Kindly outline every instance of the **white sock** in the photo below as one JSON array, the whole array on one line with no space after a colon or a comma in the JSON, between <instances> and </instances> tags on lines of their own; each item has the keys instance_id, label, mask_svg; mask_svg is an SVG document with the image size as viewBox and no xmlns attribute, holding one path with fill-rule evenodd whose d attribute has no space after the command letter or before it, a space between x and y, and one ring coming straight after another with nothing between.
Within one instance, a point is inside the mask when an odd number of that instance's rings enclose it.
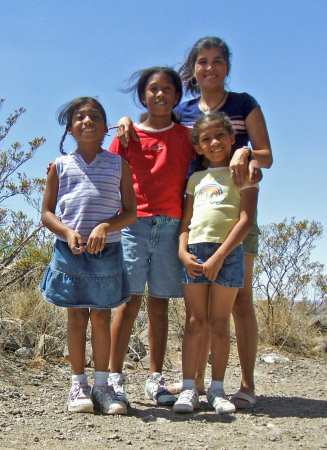
<instances>
[{"instance_id":1,"label":"white sock","mask_svg":"<svg viewBox=\"0 0 327 450\"><path fill-rule=\"evenodd\" d=\"M156 380L161 377L162 374L158 372L153 372L152 375L151 379L152 378L154 380Z\"/></svg>"},{"instance_id":2,"label":"white sock","mask_svg":"<svg viewBox=\"0 0 327 450\"><path fill-rule=\"evenodd\" d=\"M75 384L85 382L87 383L87 376L84 372L83 374L76 375L72 375L72 384Z\"/></svg>"},{"instance_id":3,"label":"white sock","mask_svg":"<svg viewBox=\"0 0 327 450\"><path fill-rule=\"evenodd\" d=\"M107 371L104 372L100 371L94 371L93 374L94 382L94 386L103 386L108 384L108 380L109 372Z\"/></svg>"},{"instance_id":4,"label":"white sock","mask_svg":"<svg viewBox=\"0 0 327 450\"><path fill-rule=\"evenodd\" d=\"M186 390L186 389L188 390L195 389L195 379L184 379L183 381L183 385L182 390Z\"/></svg>"},{"instance_id":5,"label":"white sock","mask_svg":"<svg viewBox=\"0 0 327 450\"><path fill-rule=\"evenodd\" d=\"M214 391L217 390L223 391L224 389L223 384L225 383L222 381L213 380L212 379L211 384L209 389Z\"/></svg>"}]
</instances>

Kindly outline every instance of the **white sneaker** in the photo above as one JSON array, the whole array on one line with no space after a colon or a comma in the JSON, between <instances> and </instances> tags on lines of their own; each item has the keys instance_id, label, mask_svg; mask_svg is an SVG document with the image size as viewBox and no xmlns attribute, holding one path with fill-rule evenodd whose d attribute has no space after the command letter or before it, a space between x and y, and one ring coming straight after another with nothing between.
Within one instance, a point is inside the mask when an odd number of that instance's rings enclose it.
<instances>
[{"instance_id":1,"label":"white sneaker","mask_svg":"<svg viewBox=\"0 0 327 450\"><path fill-rule=\"evenodd\" d=\"M68 411L75 412L93 412L94 410L93 404L90 398L91 387L89 386L87 382L79 382L73 383L68 396L67 405Z\"/></svg>"},{"instance_id":2,"label":"white sneaker","mask_svg":"<svg viewBox=\"0 0 327 450\"><path fill-rule=\"evenodd\" d=\"M193 410L199 406L199 396L198 392L194 389L184 389L180 394L176 402L173 407L174 412L179 413L191 413L195 411Z\"/></svg>"},{"instance_id":3,"label":"white sneaker","mask_svg":"<svg viewBox=\"0 0 327 450\"><path fill-rule=\"evenodd\" d=\"M147 399L151 399L155 401L159 406L172 406L176 401L176 397L172 394L170 392L165 386L164 381L164 377L159 373L155 373L152 378L148 377L146 381L145 388L145 396Z\"/></svg>"},{"instance_id":4,"label":"white sneaker","mask_svg":"<svg viewBox=\"0 0 327 450\"><path fill-rule=\"evenodd\" d=\"M228 398L223 390L217 390L213 391L209 389L208 388L207 395L208 403L215 409L216 413L221 414L228 413L232 413L236 411L236 408L234 404L230 402Z\"/></svg>"},{"instance_id":5,"label":"white sneaker","mask_svg":"<svg viewBox=\"0 0 327 450\"><path fill-rule=\"evenodd\" d=\"M94 407L95 409L100 411L105 414L127 414L127 407L125 403L118 400L114 390L112 386L104 385L102 386L97 386L93 387L92 392L92 396Z\"/></svg>"},{"instance_id":6,"label":"white sneaker","mask_svg":"<svg viewBox=\"0 0 327 450\"><path fill-rule=\"evenodd\" d=\"M125 384L125 374L121 373L117 373L119 374L111 375L109 374L108 384L114 389L116 396L118 400L125 403L128 408L129 406L129 402L126 393L124 392Z\"/></svg>"}]
</instances>

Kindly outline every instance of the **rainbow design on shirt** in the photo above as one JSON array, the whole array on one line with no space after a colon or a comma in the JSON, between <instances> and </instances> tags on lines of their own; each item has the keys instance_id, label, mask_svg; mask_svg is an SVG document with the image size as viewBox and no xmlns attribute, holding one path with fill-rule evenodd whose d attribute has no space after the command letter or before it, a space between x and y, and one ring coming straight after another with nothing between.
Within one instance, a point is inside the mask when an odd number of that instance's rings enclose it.
<instances>
[{"instance_id":1,"label":"rainbow design on shirt","mask_svg":"<svg viewBox=\"0 0 327 450\"><path fill-rule=\"evenodd\" d=\"M199 195L208 196L206 197L214 196L218 196L223 195L223 191L222 187L218 184L212 183L208 184L207 184L202 187L199 192Z\"/></svg>"}]
</instances>

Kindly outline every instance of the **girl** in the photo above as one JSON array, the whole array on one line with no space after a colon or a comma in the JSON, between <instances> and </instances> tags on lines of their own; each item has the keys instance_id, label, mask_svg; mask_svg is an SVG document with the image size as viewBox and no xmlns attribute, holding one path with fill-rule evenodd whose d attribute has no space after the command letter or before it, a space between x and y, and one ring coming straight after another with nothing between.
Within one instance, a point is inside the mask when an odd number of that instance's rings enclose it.
<instances>
[{"instance_id":1,"label":"girl","mask_svg":"<svg viewBox=\"0 0 327 450\"><path fill-rule=\"evenodd\" d=\"M159 405L173 405L176 399L165 387L162 371L168 332L168 298L182 296L180 277L182 267L178 257L178 229L181 216L186 174L193 151L188 130L173 121L172 110L179 103L182 93L182 86L179 74L167 67L153 67L136 73L137 82L128 90L136 92L142 105L147 108L147 118L140 124L134 125L137 141L131 140L126 148L115 137L109 149L111 153L117 153L127 160L132 170L134 188L137 200L137 219L135 224L123 230L122 242L125 262L129 276L132 297L130 301L119 307L113 321L109 381L119 398L128 403L124 388L125 375L121 372L133 324L139 311L146 283L148 287L147 305L148 319L148 333L150 356L150 377L146 380L145 391L146 397L152 399Z\"/></svg>"},{"instance_id":2,"label":"girl","mask_svg":"<svg viewBox=\"0 0 327 450\"><path fill-rule=\"evenodd\" d=\"M211 348L212 362L212 381L207 393L208 403L219 413L235 412L235 406L228 399L222 387L229 354L229 326L231 313L238 288L242 288L244 271L242 242L251 228L255 216L258 190L257 185L245 184L242 189L236 188L231 181L229 168L231 148L235 141L235 136L231 121L222 113L208 113L197 120L192 130L192 142L198 155L205 158L209 165L207 169L194 173L190 178L187 185L185 203L180 227L179 248L179 256L185 268L184 289L184 298L186 309L186 322L182 349L183 383L182 391L174 407L174 411L180 413L193 412L199 401L199 395L195 387L195 377L203 333L208 323L212 338ZM211 290L211 307L208 311L209 290Z\"/></svg>"},{"instance_id":3,"label":"girl","mask_svg":"<svg viewBox=\"0 0 327 450\"><path fill-rule=\"evenodd\" d=\"M122 265L121 238L120 229L136 221L136 204L129 165L118 156L110 154L100 147L107 131L105 110L95 98L81 97L69 102L61 111L58 117L59 124L67 126L60 144L60 151L65 155L56 159L49 172L42 207L42 220L44 225L57 236L52 259L46 270L39 288L48 302L67 308L68 316L68 326L67 337L69 354L73 372L71 389L68 398L68 410L75 412L92 412L96 408L106 414L127 414L126 405L118 400L112 388L108 387L108 369L110 349L110 323L111 309L129 300L130 295L127 277ZM91 323L91 338L94 361L94 385L91 393L84 370L86 334L89 319ZM67 134L75 138L77 146L75 151L67 155L63 150L63 143ZM54 213L58 203L61 216L60 220Z\"/></svg>"}]
</instances>

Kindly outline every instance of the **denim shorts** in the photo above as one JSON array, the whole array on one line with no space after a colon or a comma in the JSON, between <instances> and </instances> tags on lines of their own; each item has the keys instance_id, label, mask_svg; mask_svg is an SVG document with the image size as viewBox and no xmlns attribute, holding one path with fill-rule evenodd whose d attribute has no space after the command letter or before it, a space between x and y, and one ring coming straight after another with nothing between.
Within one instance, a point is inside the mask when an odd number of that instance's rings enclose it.
<instances>
[{"instance_id":1,"label":"denim shorts","mask_svg":"<svg viewBox=\"0 0 327 450\"><path fill-rule=\"evenodd\" d=\"M233 250L229 254L225 259L221 268L214 282L224 287L237 288L242 288L244 279L244 262L243 247L241 243ZM199 243L197 244L192 244L188 245L188 252L191 254L196 256L198 262L202 264L214 254L221 244L213 243ZM193 279L189 277L184 267L183 271L182 282L185 284L199 283L200 284L211 284L211 281L203 274Z\"/></svg>"},{"instance_id":2,"label":"denim shorts","mask_svg":"<svg viewBox=\"0 0 327 450\"><path fill-rule=\"evenodd\" d=\"M121 242L117 242L105 244L104 250L96 254L91 254L86 251L81 254L76 255L72 253L67 243L57 239L55 243L52 259L46 269L42 280L39 287L46 301L60 307L77 308L110 309L116 307L130 299L130 292L127 274L123 266Z\"/></svg>"},{"instance_id":3,"label":"denim shorts","mask_svg":"<svg viewBox=\"0 0 327 450\"><path fill-rule=\"evenodd\" d=\"M182 265L178 257L178 232L180 220L162 215L156 215L148 217L139 217L134 224L122 230L122 240L124 261L129 277L129 281L132 294L139 295L143 295L145 291L145 285L148 284L148 294L152 296L160 298L179 297L183 296L180 273L181 275Z\"/></svg>"},{"instance_id":4,"label":"denim shorts","mask_svg":"<svg viewBox=\"0 0 327 450\"><path fill-rule=\"evenodd\" d=\"M257 232L252 232L252 229L245 238L243 242L243 250L245 254L248 254L256 256L258 255L259 241L259 233Z\"/></svg>"}]
</instances>

